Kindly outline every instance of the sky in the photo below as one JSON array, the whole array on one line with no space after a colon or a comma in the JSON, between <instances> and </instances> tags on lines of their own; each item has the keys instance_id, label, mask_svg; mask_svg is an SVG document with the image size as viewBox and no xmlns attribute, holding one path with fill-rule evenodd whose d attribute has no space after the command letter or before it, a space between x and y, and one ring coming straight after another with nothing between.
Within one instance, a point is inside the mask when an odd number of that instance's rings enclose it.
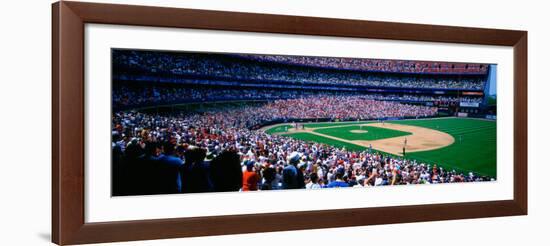
<instances>
[{"instance_id":1,"label":"sky","mask_svg":"<svg viewBox=\"0 0 550 246\"><path fill-rule=\"evenodd\" d=\"M491 68L489 76L489 94L492 95L496 95L496 85L497 81L496 74L497 65L495 64L490 64Z\"/></svg>"}]
</instances>

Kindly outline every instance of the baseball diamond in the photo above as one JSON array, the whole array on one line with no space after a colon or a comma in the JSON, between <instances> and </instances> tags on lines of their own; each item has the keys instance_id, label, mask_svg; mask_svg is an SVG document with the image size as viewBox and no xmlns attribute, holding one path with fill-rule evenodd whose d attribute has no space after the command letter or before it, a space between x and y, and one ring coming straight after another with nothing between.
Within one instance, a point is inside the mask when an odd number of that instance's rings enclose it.
<instances>
[{"instance_id":1,"label":"baseball diamond","mask_svg":"<svg viewBox=\"0 0 550 246\"><path fill-rule=\"evenodd\" d=\"M496 148L491 146L496 146L496 122L480 119L447 117L445 118L437 118L417 120L406 120L390 121L382 123L376 121L366 122L338 122L316 123L304 123L305 129L296 129L286 123L268 126L261 129L267 133L274 134L351 149L361 150L371 147L375 150L403 157L403 146L405 146L407 157L442 166L459 170L466 170L478 172L490 176L496 176L496 170L493 165L496 161ZM365 129L365 132L353 133L358 129ZM457 142L460 137L462 141Z\"/></svg>"}]
</instances>

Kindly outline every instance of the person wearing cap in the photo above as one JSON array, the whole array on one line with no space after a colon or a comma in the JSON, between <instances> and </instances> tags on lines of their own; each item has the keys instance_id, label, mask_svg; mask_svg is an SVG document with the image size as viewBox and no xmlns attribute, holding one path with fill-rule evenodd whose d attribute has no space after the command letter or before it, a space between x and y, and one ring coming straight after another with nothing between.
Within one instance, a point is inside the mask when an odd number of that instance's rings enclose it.
<instances>
[{"instance_id":1,"label":"person wearing cap","mask_svg":"<svg viewBox=\"0 0 550 246\"><path fill-rule=\"evenodd\" d=\"M246 169L243 173L242 187L242 191L254 191L258 190L258 183L260 179L259 175L258 175L254 169L255 162L251 160L247 160L245 163Z\"/></svg>"},{"instance_id":2,"label":"person wearing cap","mask_svg":"<svg viewBox=\"0 0 550 246\"><path fill-rule=\"evenodd\" d=\"M297 152L293 152L289 157L289 161L288 159L289 164L283 169L283 183L282 185L283 189L297 189L299 188L298 181L298 175L299 169L298 171L297 164L299 163L300 159L300 154Z\"/></svg>"}]
</instances>

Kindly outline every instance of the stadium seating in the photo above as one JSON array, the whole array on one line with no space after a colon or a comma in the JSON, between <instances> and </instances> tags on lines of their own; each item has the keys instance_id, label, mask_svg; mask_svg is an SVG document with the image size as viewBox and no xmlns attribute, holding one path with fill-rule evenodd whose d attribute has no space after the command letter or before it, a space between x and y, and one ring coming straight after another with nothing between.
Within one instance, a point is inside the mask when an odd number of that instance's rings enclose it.
<instances>
[{"instance_id":1,"label":"stadium seating","mask_svg":"<svg viewBox=\"0 0 550 246\"><path fill-rule=\"evenodd\" d=\"M284 85L312 85L351 86L393 88L412 88L462 90L483 90L485 85L486 65L417 62L380 60L333 58L315 66L310 64L322 58L306 58L302 61L274 59L274 56L253 56L249 55L244 57L232 55L200 53L163 53L155 52L114 50L113 65L119 72L114 77L120 80L137 80L154 82L187 83L200 81L210 84L222 81L226 84L238 85L245 82L258 84L273 83ZM360 61L364 62L363 66L356 65L351 61ZM368 72L357 70L361 67ZM257 62L266 60L271 62Z\"/></svg>"}]
</instances>

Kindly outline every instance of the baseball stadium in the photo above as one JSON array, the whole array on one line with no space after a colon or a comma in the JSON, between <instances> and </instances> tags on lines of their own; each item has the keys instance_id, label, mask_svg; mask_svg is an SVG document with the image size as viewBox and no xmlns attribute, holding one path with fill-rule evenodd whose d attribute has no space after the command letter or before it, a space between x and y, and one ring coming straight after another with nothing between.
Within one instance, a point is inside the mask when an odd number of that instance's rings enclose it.
<instances>
[{"instance_id":1,"label":"baseball stadium","mask_svg":"<svg viewBox=\"0 0 550 246\"><path fill-rule=\"evenodd\" d=\"M378 186L496 181L496 65L475 63L275 55L112 49L112 115L111 120L112 192L113 196L213 192L240 192L295 189L366 188Z\"/></svg>"}]
</instances>

